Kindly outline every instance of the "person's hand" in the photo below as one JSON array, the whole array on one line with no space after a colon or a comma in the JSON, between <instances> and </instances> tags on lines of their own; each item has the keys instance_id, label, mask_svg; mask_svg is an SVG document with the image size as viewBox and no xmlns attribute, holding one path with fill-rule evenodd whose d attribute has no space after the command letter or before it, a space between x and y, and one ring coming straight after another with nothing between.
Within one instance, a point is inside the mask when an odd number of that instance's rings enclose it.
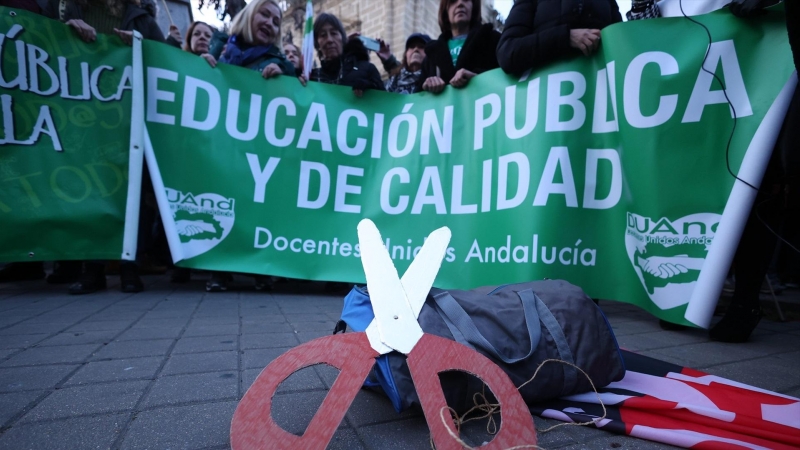
<instances>
[{"instance_id":1,"label":"person's hand","mask_svg":"<svg viewBox=\"0 0 800 450\"><path fill-rule=\"evenodd\" d=\"M361 36L361 34L359 31L355 31L347 36L347 40L349 41L357 38Z\"/></svg>"},{"instance_id":2,"label":"person's hand","mask_svg":"<svg viewBox=\"0 0 800 450\"><path fill-rule=\"evenodd\" d=\"M307 80L305 76L306 75L300 74L302 75L298 76L298 79L300 83L303 87L307 86Z\"/></svg>"},{"instance_id":3,"label":"person's hand","mask_svg":"<svg viewBox=\"0 0 800 450\"><path fill-rule=\"evenodd\" d=\"M280 75L283 73L279 66L275 63L271 63L265 67L262 71L262 77L266 79Z\"/></svg>"},{"instance_id":4,"label":"person's hand","mask_svg":"<svg viewBox=\"0 0 800 450\"><path fill-rule=\"evenodd\" d=\"M72 19L66 22L66 24L74 29L77 33L81 40L88 43L96 41L96 33L95 29L82 20L78 19Z\"/></svg>"},{"instance_id":5,"label":"person's hand","mask_svg":"<svg viewBox=\"0 0 800 450\"><path fill-rule=\"evenodd\" d=\"M133 32L131 31L120 30L116 28L114 28L114 32L119 36L126 45L132 45L133 39Z\"/></svg>"},{"instance_id":6,"label":"person's hand","mask_svg":"<svg viewBox=\"0 0 800 450\"><path fill-rule=\"evenodd\" d=\"M182 43L182 39L181 34L177 26L173 24L169 26L169 36L173 38L176 42Z\"/></svg>"},{"instance_id":7,"label":"person's hand","mask_svg":"<svg viewBox=\"0 0 800 450\"><path fill-rule=\"evenodd\" d=\"M579 50L585 55L588 56L596 50L600 43L600 30L596 29L574 29L570 31L570 46Z\"/></svg>"},{"instance_id":8,"label":"person's hand","mask_svg":"<svg viewBox=\"0 0 800 450\"><path fill-rule=\"evenodd\" d=\"M216 68L217 62L213 55L212 55L208 53L205 53L200 55L201 58L205 59L212 68Z\"/></svg>"},{"instance_id":9,"label":"person's hand","mask_svg":"<svg viewBox=\"0 0 800 450\"><path fill-rule=\"evenodd\" d=\"M459 88L465 87L471 79L478 74L462 68L457 71L454 77L450 80L450 84L454 87Z\"/></svg>"},{"instance_id":10,"label":"person's hand","mask_svg":"<svg viewBox=\"0 0 800 450\"><path fill-rule=\"evenodd\" d=\"M363 95L364 91L361 89L353 88L353 92L354 94L357 98L361 98Z\"/></svg>"},{"instance_id":11,"label":"person's hand","mask_svg":"<svg viewBox=\"0 0 800 450\"><path fill-rule=\"evenodd\" d=\"M446 86L445 82L439 77L435 76L434 77L430 77L425 80L422 87L423 90L430 92L434 94L437 94L442 92Z\"/></svg>"},{"instance_id":12,"label":"person's hand","mask_svg":"<svg viewBox=\"0 0 800 450\"><path fill-rule=\"evenodd\" d=\"M392 55L390 45L382 39L378 39L380 46L379 50L377 54L382 61L388 60Z\"/></svg>"}]
</instances>

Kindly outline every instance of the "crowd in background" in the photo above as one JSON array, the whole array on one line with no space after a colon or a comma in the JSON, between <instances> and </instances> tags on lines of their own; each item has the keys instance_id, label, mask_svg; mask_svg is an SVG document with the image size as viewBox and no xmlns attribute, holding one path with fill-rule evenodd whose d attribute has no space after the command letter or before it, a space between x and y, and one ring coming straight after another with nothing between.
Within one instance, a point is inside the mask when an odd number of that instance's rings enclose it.
<instances>
[{"instance_id":1,"label":"crowd in background","mask_svg":"<svg viewBox=\"0 0 800 450\"><path fill-rule=\"evenodd\" d=\"M27 9L67 23L84 42L95 41L97 33L115 34L129 44L135 29L145 38L173 45L206 60L212 68L224 63L257 71L266 79L282 75L297 77L302 85L315 82L349 86L359 98L367 89L407 94L426 91L436 95L448 87L465 88L476 75L499 67L509 73L518 75L560 59L593 55L601 45L601 29L623 20L615 0L517 0L509 14L502 33L481 21L481 0L440 0L438 18L441 34L435 39L419 32L409 35L400 61L393 55L388 44L379 38L376 53L389 77L385 80L371 62L366 42L357 32L348 35L340 19L330 13L317 14L313 26L314 45L320 64L306 77L300 48L281 38L282 10L277 0L253 0L234 16L227 34L205 23L193 22L183 32L173 25L165 37L155 22L157 4L152 0L3 0L1 5ZM771 201L773 194L759 194L760 216L755 208L736 258L736 292L732 309L711 333L713 339L737 342L746 340L759 320L758 295L776 238L764 225L783 220L780 202L797 202L797 148L798 103L796 94L785 123L795 126L786 126L764 184L784 186L786 199ZM70 283L70 294L87 294L106 288L106 261L58 261L46 281L53 283ZM157 245L157 234L162 234L151 184L144 179L138 260ZM0 281L45 277L41 263L14 263L0 270ZM122 292L139 292L144 288L137 263L125 262L119 265ZM628 20L657 18L663 15L656 0L633 0ZM730 8L739 16L753 15L776 0L735 0ZM797 62L796 0L786 2L790 39ZM205 288L210 292L226 291L232 274L213 272ZM255 276L255 288L261 290L272 289L273 277ZM190 278L189 269L175 268L171 280L182 283Z\"/></svg>"}]
</instances>

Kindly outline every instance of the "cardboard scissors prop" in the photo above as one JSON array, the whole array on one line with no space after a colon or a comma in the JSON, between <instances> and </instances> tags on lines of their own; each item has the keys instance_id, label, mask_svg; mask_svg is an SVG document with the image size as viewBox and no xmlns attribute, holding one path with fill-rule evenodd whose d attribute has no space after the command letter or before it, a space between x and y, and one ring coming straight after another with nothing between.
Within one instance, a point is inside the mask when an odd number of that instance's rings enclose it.
<instances>
[{"instance_id":1,"label":"cardboard scissors prop","mask_svg":"<svg viewBox=\"0 0 800 450\"><path fill-rule=\"evenodd\" d=\"M323 449L327 446L379 355L394 351L407 355L407 363L436 448L441 450L462 449L443 393L438 374L445 371L456 370L470 373L482 380L490 388L501 405L502 419L499 431L491 442L481 447L492 450L536 444L536 435L532 417L520 394L506 374L488 358L456 342L423 332L417 318L440 267L451 237L450 230L444 227L432 232L404 275L400 278L377 229L372 221L365 219L357 225L362 261L375 317L365 332L348 333L319 338L290 350L277 358L263 370L237 406L231 425L231 446L233 450L266 449ZM340 373L302 436L298 436L281 429L272 418L272 399L280 384L294 372L318 364L327 364L339 369Z\"/></svg>"}]
</instances>

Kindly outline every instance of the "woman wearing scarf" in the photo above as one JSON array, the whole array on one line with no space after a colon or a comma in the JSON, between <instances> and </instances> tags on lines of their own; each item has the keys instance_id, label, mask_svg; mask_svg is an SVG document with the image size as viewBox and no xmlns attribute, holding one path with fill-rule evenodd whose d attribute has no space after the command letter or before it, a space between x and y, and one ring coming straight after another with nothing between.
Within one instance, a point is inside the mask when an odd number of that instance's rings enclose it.
<instances>
[{"instance_id":1,"label":"woman wearing scarf","mask_svg":"<svg viewBox=\"0 0 800 450\"><path fill-rule=\"evenodd\" d=\"M284 56L281 43L281 28L282 12L276 0L254 0L248 4L242 12L237 15L231 26L231 36L228 41L226 49L219 62L248 68L260 72L265 79L282 74L294 76L295 69L291 62Z\"/></svg>"}]
</instances>

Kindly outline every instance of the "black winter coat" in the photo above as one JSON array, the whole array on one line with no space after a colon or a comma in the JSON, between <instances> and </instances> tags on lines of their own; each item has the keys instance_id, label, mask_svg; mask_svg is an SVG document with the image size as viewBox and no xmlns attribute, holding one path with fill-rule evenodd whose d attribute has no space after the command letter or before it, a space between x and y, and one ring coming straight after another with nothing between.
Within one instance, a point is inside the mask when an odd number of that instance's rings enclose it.
<instances>
[{"instance_id":1,"label":"black winter coat","mask_svg":"<svg viewBox=\"0 0 800 450\"><path fill-rule=\"evenodd\" d=\"M500 65L506 73L520 74L529 69L543 66L557 59L579 55L580 51L570 46L570 30L579 28L600 29L622 20L616 0L517 0L510 12L497 51L497 55Z\"/></svg>"},{"instance_id":2,"label":"black winter coat","mask_svg":"<svg viewBox=\"0 0 800 450\"><path fill-rule=\"evenodd\" d=\"M135 30L140 32L145 39L161 42L166 42L164 35L153 16L145 9L130 3L126 7L123 17L120 29L127 31ZM78 19L83 20L83 12L81 7L73 0L66 0L66 7L62 15L59 12L59 5L62 0L49 0L44 15L53 19L66 22L72 19Z\"/></svg>"},{"instance_id":3,"label":"black winter coat","mask_svg":"<svg viewBox=\"0 0 800 450\"><path fill-rule=\"evenodd\" d=\"M321 68L314 68L310 74L310 80L330 84L334 84L346 86L361 90L372 89L384 91L384 84L377 69L369 60L368 51L360 39L352 39L344 46L343 56L334 60L321 60Z\"/></svg>"},{"instance_id":4,"label":"black winter coat","mask_svg":"<svg viewBox=\"0 0 800 450\"><path fill-rule=\"evenodd\" d=\"M419 91L427 78L437 76L437 67L439 70L438 75L447 85L455 75L458 70L462 68L478 74L494 69L499 67L496 54L496 50L500 37L500 33L493 29L492 24L484 24L479 27L472 29L467 36L455 65L453 65L448 43L452 36L451 32L442 33L437 40L429 42L426 47L426 57L422 65L422 74L418 82Z\"/></svg>"}]
</instances>

